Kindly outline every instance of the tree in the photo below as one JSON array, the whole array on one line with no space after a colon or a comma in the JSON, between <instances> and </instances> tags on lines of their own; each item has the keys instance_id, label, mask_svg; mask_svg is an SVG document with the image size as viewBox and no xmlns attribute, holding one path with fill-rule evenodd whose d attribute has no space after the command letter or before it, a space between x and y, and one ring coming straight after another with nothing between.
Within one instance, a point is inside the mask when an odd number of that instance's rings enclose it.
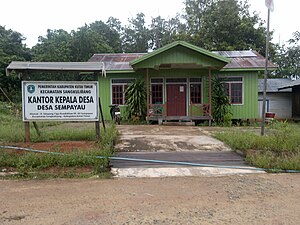
<instances>
[{"instance_id":1,"label":"tree","mask_svg":"<svg viewBox=\"0 0 300 225\"><path fill-rule=\"evenodd\" d=\"M295 79L299 78L300 74L300 47L299 43L300 39L300 32L298 31L297 31L293 33L293 38L290 39L287 46L283 45L284 46L278 46L277 52L274 55L272 60L278 67L278 68L275 74L275 77L283 77L288 78Z\"/></svg>"},{"instance_id":2,"label":"tree","mask_svg":"<svg viewBox=\"0 0 300 225\"><path fill-rule=\"evenodd\" d=\"M107 22L108 23L105 23L101 21L97 21L93 23L90 24L89 27L91 30L95 32L99 35L103 37L103 39L112 50L113 52L117 53L122 52L122 48L121 43L120 34L119 32L121 28L121 24L119 20L115 18L111 17L110 17Z\"/></svg>"},{"instance_id":3,"label":"tree","mask_svg":"<svg viewBox=\"0 0 300 225\"><path fill-rule=\"evenodd\" d=\"M150 48L153 50L155 50L161 47L162 47L163 43L162 44L165 34L166 36L167 29L166 31L167 25L167 21L159 16L157 17L152 19L150 26L150 35L151 39Z\"/></svg>"},{"instance_id":4,"label":"tree","mask_svg":"<svg viewBox=\"0 0 300 225\"><path fill-rule=\"evenodd\" d=\"M148 51L149 50L149 46L150 36L149 30L145 25L145 15L142 13L138 13L135 18L131 18L129 21L129 25L124 28L122 36L122 43L123 51L126 52L130 53L134 52L136 53L138 52L143 53Z\"/></svg>"},{"instance_id":5,"label":"tree","mask_svg":"<svg viewBox=\"0 0 300 225\"><path fill-rule=\"evenodd\" d=\"M32 50L33 56L33 61L47 61L52 62L65 61L63 62L71 61L72 57L72 53L70 48L71 46L71 40L72 38L70 34L66 31L61 29L57 30L54 30L48 29L45 37L41 36L39 37L37 45L33 46Z\"/></svg>"},{"instance_id":6,"label":"tree","mask_svg":"<svg viewBox=\"0 0 300 225\"><path fill-rule=\"evenodd\" d=\"M186 32L186 24L183 24L180 20L180 16L178 13L175 17L168 20L164 19L159 16L155 18L152 18L152 22L150 25L150 34L151 39L150 44L150 49L155 50L165 45L177 40L183 40L188 41L188 37L189 37Z\"/></svg>"},{"instance_id":7,"label":"tree","mask_svg":"<svg viewBox=\"0 0 300 225\"><path fill-rule=\"evenodd\" d=\"M188 32L191 37L191 43L209 50L225 50L248 49L254 49L264 55L266 30L263 26L263 22L257 14L250 15L249 10L249 5L247 1L227 0L226 1L220 0L186 0L186 12L185 16L188 26Z\"/></svg>"},{"instance_id":8,"label":"tree","mask_svg":"<svg viewBox=\"0 0 300 225\"><path fill-rule=\"evenodd\" d=\"M106 39L101 33L100 23L94 23L89 26L87 25L81 27L76 31L72 31L72 39L71 48L72 54L73 56L72 61L88 61L93 54L98 53L106 53L113 52L113 49L105 39Z\"/></svg>"},{"instance_id":9,"label":"tree","mask_svg":"<svg viewBox=\"0 0 300 225\"><path fill-rule=\"evenodd\" d=\"M195 34L199 32L202 29L203 25L203 17L205 14L208 8L211 7L213 0L185 0L185 10L186 14L182 16L184 17L187 23L188 31L191 34Z\"/></svg>"},{"instance_id":10,"label":"tree","mask_svg":"<svg viewBox=\"0 0 300 225\"><path fill-rule=\"evenodd\" d=\"M7 99L2 92L2 90L5 92L12 101L20 101L21 85L21 79L15 74L10 75L12 76L7 76L5 71L7 67L11 61L27 61L31 59L30 50L21 42L26 39L18 32L14 31L10 29L8 30L4 27L0 25L0 89L1 87L0 94L0 101L7 101Z\"/></svg>"}]
</instances>

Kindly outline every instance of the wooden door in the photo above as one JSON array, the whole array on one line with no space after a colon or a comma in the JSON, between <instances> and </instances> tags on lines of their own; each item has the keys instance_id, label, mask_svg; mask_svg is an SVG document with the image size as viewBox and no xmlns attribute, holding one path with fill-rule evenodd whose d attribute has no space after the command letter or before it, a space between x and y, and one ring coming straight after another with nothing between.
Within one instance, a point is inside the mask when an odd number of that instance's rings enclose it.
<instances>
[{"instance_id":1,"label":"wooden door","mask_svg":"<svg viewBox=\"0 0 300 225\"><path fill-rule=\"evenodd\" d=\"M167 84L167 116L186 116L186 84Z\"/></svg>"}]
</instances>

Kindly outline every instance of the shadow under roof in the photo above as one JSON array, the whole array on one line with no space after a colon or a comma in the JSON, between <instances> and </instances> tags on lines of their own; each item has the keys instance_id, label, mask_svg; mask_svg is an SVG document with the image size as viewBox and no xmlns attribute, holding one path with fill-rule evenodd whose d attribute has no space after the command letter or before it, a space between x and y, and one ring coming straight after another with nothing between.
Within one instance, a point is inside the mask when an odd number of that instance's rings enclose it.
<instances>
[{"instance_id":1,"label":"shadow under roof","mask_svg":"<svg viewBox=\"0 0 300 225\"><path fill-rule=\"evenodd\" d=\"M6 71L7 75L14 70L15 71L60 71L73 72L71 71L77 72L75 71L82 72L101 72L103 69L103 63L99 62L33 62L17 61L13 61L7 66Z\"/></svg>"}]
</instances>

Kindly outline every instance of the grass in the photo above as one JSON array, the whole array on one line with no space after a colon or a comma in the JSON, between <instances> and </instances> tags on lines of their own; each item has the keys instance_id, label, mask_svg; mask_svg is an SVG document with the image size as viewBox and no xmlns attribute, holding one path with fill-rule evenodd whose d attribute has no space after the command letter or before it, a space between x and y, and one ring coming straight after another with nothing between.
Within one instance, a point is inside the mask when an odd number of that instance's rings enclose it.
<instances>
[{"instance_id":1,"label":"grass","mask_svg":"<svg viewBox=\"0 0 300 225\"><path fill-rule=\"evenodd\" d=\"M238 127L226 128L224 131L215 133L215 137L229 145L233 149L242 151L246 156L246 160L251 164L262 168L288 170L300 170L300 125L283 122L274 121L274 122L266 127L266 135L261 136L257 129L246 128L244 127L240 128Z\"/></svg>"},{"instance_id":2,"label":"grass","mask_svg":"<svg viewBox=\"0 0 300 225\"><path fill-rule=\"evenodd\" d=\"M34 178L71 177L87 177L96 175L99 177L108 177L110 172L108 156L111 156L114 152L114 144L118 136L118 132L113 124L108 124L106 130L101 129L101 141L96 144L95 130L94 123L73 123L52 122L38 123L41 134L39 137L32 126L31 138L32 142L65 141L95 141L95 146L90 149L80 150L76 149L65 153L65 155L59 155L39 153L23 152L17 152L13 150L0 149L0 172L3 170L9 170L19 172L11 177ZM1 123L0 130L0 145L12 145L24 141L24 129L22 120L20 114L20 110L0 101L0 119ZM61 152L63 150L58 147L51 151ZM96 158L96 156L105 156L103 159Z\"/></svg>"}]
</instances>

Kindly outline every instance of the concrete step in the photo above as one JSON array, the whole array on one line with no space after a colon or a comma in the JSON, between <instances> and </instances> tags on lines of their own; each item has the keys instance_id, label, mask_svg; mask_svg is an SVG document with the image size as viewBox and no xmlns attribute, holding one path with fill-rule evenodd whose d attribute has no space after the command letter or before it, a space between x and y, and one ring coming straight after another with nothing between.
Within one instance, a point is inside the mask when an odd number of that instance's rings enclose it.
<instances>
[{"instance_id":1,"label":"concrete step","mask_svg":"<svg viewBox=\"0 0 300 225\"><path fill-rule=\"evenodd\" d=\"M177 121L179 122L173 121L166 121L162 122L162 125L179 126L195 126L195 122L189 121Z\"/></svg>"}]
</instances>

